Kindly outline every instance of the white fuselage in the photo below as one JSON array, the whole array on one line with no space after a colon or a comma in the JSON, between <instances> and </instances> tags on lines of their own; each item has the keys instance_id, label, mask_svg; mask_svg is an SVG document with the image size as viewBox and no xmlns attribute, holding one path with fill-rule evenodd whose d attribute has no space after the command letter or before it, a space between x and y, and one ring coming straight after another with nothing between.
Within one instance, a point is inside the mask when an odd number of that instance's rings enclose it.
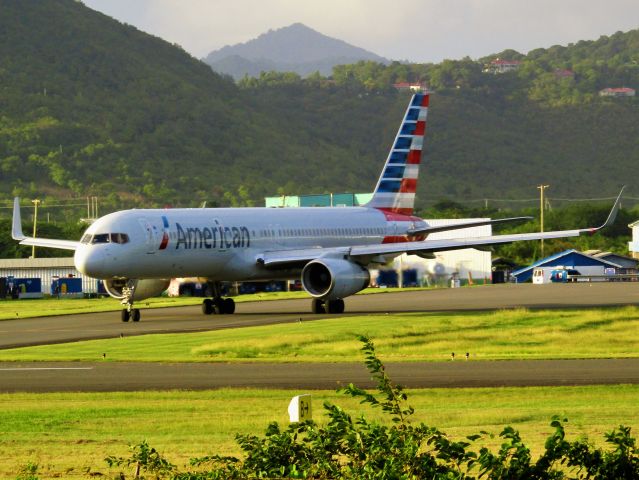
<instances>
[{"instance_id":1,"label":"white fuselage","mask_svg":"<svg viewBox=\"0 0 639 480\"><path fill-rule=\"evenodd\" d=\"M424 227L425 222L417 217L389 216L378 209L362 207L312 208L285 209L263 208L179 209L128 210L112 213L95 221L87 230L75 254L75 263L78 270L95 278L149 278L204 277L212 281L252 280L278 278L293 278L300 270L289 266L288 270L266 269L259 263L260 255L272 251L293 251L297 249L345 247L356 245L373 245L403 239L408 229Z\"/></svg>"}]
</instances>

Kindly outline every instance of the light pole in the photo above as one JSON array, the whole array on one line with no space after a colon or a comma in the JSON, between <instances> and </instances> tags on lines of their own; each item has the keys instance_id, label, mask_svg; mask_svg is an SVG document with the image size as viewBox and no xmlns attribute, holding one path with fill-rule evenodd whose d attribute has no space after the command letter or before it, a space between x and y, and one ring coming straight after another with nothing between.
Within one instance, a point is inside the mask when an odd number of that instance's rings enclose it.
<instances>
[{"instance_id":1,"label":"light pole","mask_svg":"<svg viewBox=\"0 0 639 480\"><path fill-rule=\"evenodd\" d=\"M36 237L37 225L37 219L38 205L42 202L38 199L31 200L34 205L34 218L33 231L33 235L34 239ZM36 245L32 246L32 258L35 258L35 246Z\"/></svg>"},{"instance_id":2,"label":"light pole","mask_svg":"<svg viewBox=\"0 0 639 480\"><path fill-rule=\"evenodd\" d=\"M540 232L543 233L544 231L544 193L545 189L549 187L549 185L543 185L543 184L536 187L540 190ZM541 258L544 258L544 241L542 237L541 242Z\"/></svg>"}]
</instances>

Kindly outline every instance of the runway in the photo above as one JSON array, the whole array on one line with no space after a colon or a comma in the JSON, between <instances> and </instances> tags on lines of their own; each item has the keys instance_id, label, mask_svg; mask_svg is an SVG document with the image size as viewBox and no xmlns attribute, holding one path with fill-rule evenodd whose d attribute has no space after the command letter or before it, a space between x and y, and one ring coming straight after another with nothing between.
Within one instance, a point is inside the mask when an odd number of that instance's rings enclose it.
<instances>
[{"instance_id":1,"label":"runway","mask_svg":"<svg viewBox=\"0 0 639 480\"><path fill-rule=\"evenodd\" d=\"M333 389L353 383L361 387L370 388L374 386L369 374L362 363L297 363L275 364L256 363L246 364L202 363L169 364L147 363L118 363L31 362L27 363L0 363L0 392L49 392L72 391L97 392L181 389L186 390L202 390L226 387L296 389ZM393 381L410 388L460 387L555 386L606 384L639 384L639 359L593 359L588 360L488 361L460 361L436 363L390 363L385 366Z\"/></svg>"},{"instance_id":2,"label":"runway","mask_svg":"<svg viewBox=\"0 0 639 480\"><path fill-rule=\"evenodd\" d=\"M247 363L243 364L203 363L168 364L150 363L119 363L106 361L98 363L56 362L0 363L0 392L113 391L184 389L190 390L235 387L299 389L332 389L352 382L364 387L372 387L370 376L362 364ZM121 323L118 312L73 315L0 321L0 348L135 335L188 332L302 321L320 321L334 316L308 314L310 300L285 300L244 303L237 303L237 314L205 317L199 306L144 310L141 323ZM639 300L639 282L544 285L498 285L485 287L360 295L347 298L347 315L432 311L489 310L521 307L530 308L565 308L636 305ZM498 361L488 362L459 360L439 363L395 363L386 365L393 380L409 388L450 387L617 384L639 384L639 359L585 359L578 360Z\"/></svg>"},{"instance_id":3,"label":"runway","mask_svg":"<svg viewBox=\"0 0 639 480\"><path fill-rule=\"evenodd\" d=\"M83 340L149 334L194 332L272 324L327 319L335 316L308 313L310 309L310 299L287 300L237 303L236 313L232 315L207 316L202 314L200 306L178 307L142 310L142 321L138 323L121 323L119 312L110 312L20 319L0 321L0 349L43 344L63 343ZM534 285L530 284L506 284L472 288L444 289L353 296L346 299L346 313L342 316L383 313L477 310L490 310L521 307L526 308L566 308L634 305L639 304L639 282L600 282L594 283Z\"/></svg>"}]
</instances>

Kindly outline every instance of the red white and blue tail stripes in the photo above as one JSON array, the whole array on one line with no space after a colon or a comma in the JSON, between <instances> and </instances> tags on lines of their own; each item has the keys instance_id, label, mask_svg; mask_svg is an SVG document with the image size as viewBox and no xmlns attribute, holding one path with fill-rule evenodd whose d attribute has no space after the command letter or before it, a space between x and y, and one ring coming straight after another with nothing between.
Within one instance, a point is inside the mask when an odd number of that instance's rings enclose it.
<instances>
[{"instance_id":1,"label":"red white and blue tail stripes","mask_svg":"<svg viewBox=\"0 0 639 480\"><path fill-rule=\"evenodd\" d=\"M429 93L420 93L413 96L405 115L371 200L367 206L379 209L389 213L404 215L412 215L414 206L415 195L420 162L426 128L426 121L429 102Z\"/></svg>"}]
</instances>

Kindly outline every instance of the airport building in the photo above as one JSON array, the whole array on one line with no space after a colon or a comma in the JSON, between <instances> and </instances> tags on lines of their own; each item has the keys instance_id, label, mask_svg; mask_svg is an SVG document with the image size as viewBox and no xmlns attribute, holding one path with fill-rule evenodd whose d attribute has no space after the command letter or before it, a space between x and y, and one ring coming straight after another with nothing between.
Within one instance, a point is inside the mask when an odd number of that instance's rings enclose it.
<instances>
[{"instance_id":1,"label":"airport building","mask_svg":"<svg viewBox=\"0 0 639 480\"><path fill-rule=\"evenodd\" d=\"M265 206L273 208L296 207L347 207L360 206L364 205L370 201L372 197L372 193L330 193L328 194L321 194L290 196L285 195L269 197L265 197Z\"/></svg>"},{"instance_id":2,"label":"airport building","mask_svg":"<svg viewBox=\"0 0 639 480\"><path fill-rule=\"evenodd\" d=\"M492 272L492 251L481 251L471 248L463 249L440 252L435 253L433 259L428 259L413 255L404 254L396 258L393 263L393 269L397 271L403 271L407 269L416 269L418 278L424 279L422 283L439 283L448 282L453 276L464 281L481 283L491 280ZM448 238L469 238L492 235L492 229L490 225L481 226L435 233L428 235L428 240L436 240ZM464 219L425 219L429 225L436 226L446 224L464 223L472 221L489 220L480 218Z\"/></svg>"},{"instance_id":3,"label":"airport building","mask_svg":"<svg viewBox=\"0 0 639 480\"><path fill-rule=\"evenodd\" d=\"M39 279L39 295L34 290L20 292L21 297L26 298L51 294L54 282L63 279L79 279L78 288L81 284L81 292L74 292L85 294L96 294L98 290L98 280L85 276L76 269L73 262L73 257L66 257L62 258L39 258L17 259L0 259L0 277L3 281L5 287L14 282L23 285L30 279ZM65 293L64 287L61 293Z\"/></svg>"},{"instance_id":4,"label":"airport building","mask_svg":"<svg viewBox=\"0 0 639 480\"><path fill-rule=\"evenodd\" d=\"M538 261L527 267L522 268L513 272L512 274L517 283L522 283L534 279L535 283L549 283L551 280L551 273L556 270L573 270L579 272L575 274L587 276L590 275L594 276L615 275L627 272L627 268L619 263L614 262L605 257L607 252L603 252L604 255L599 257L582 252L573 249L569 249ZM539 278L533 279L534 276Z\"/></svg>"}]
</instances>

